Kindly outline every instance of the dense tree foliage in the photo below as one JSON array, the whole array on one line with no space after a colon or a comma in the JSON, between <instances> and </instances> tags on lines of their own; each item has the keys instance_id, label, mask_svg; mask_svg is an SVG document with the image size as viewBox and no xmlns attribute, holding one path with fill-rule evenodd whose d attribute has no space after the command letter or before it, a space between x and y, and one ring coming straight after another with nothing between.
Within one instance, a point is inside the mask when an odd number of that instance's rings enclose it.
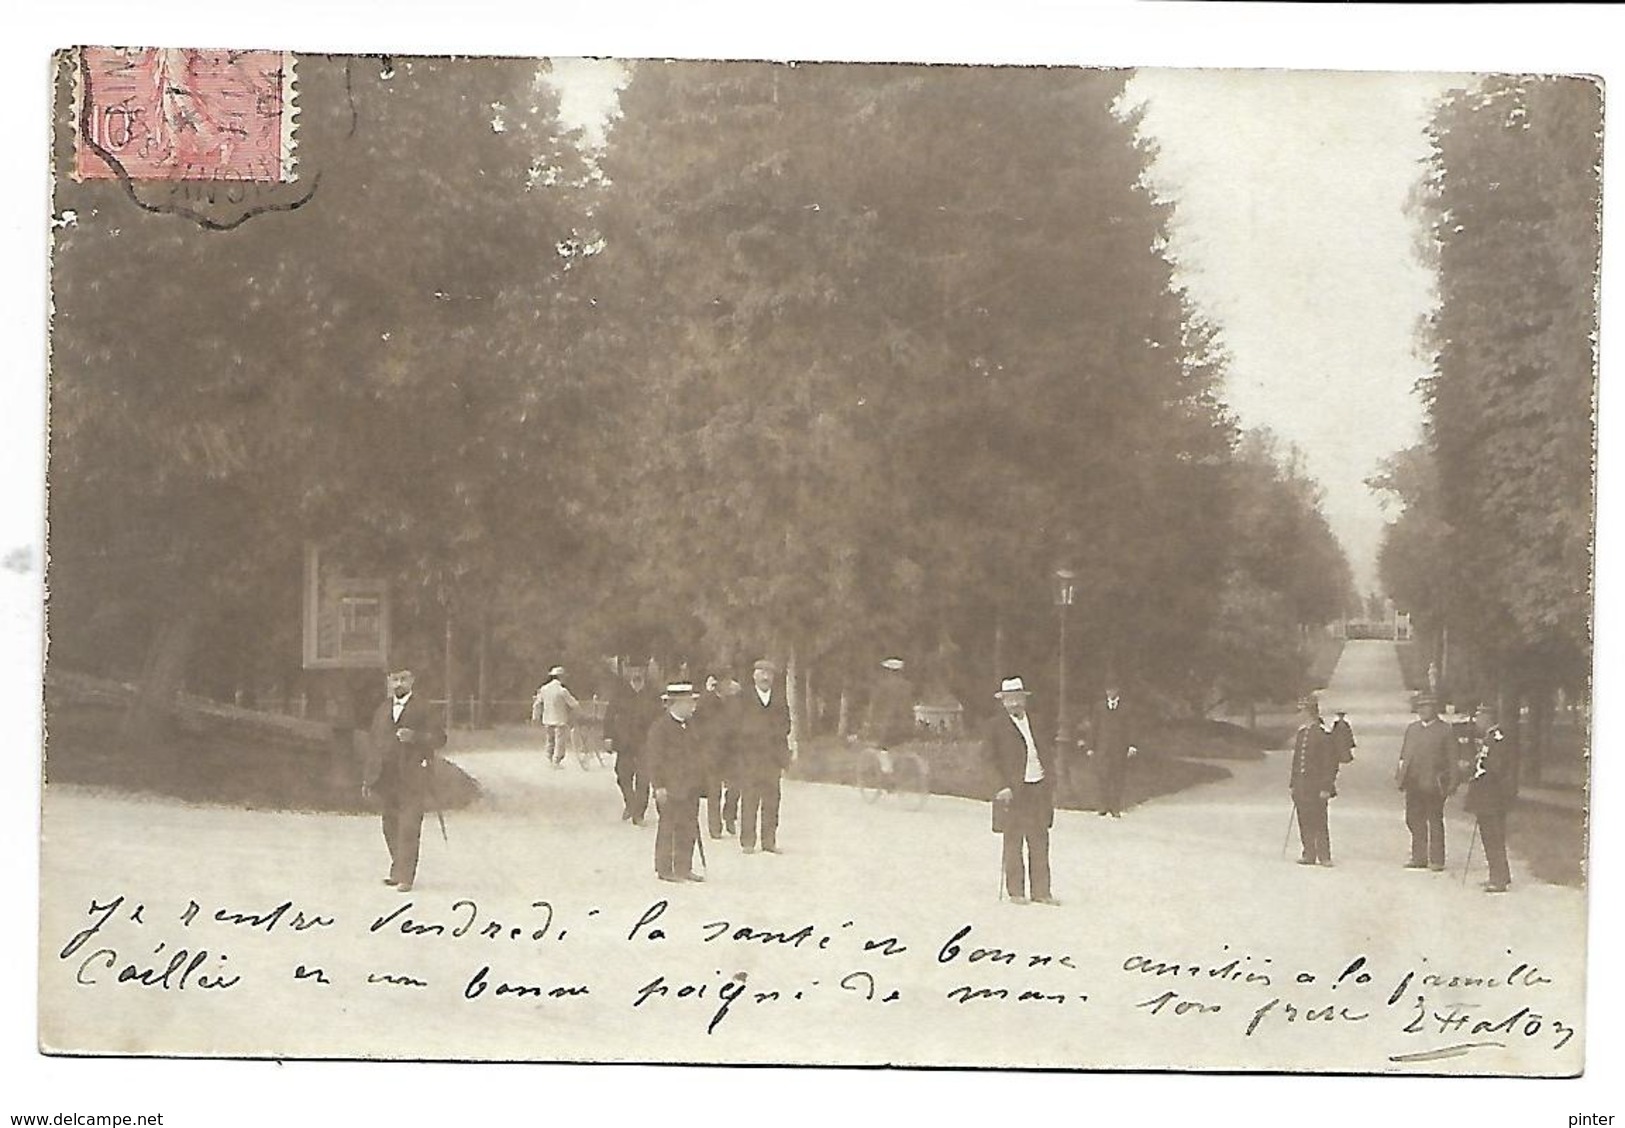
<instances>
[{"instance_id":1,"label":"dense tree foliage","mask_svg":"<svg viewBox=\"0 0 1625 1128\"><path fill-rule=\"evenodd\" d=\"M116 182L59 183L57 206L79 217L57 237L51 581L57 661L116 672L158 667L216 689L297 665L298 552L312 538L391 578L419 654L452 622L462 673L488 650L509 692L559 656L652 652L668 663L789 656L825 690L890 652L912 659L923 685L984 706L992 677L1016 669L1041 686L1057 665L1056 569L1076 573L1067 660L1085 683L1114 673L1180 702L1291 692L1302 630L1342 612L1348 571L1295 456L1260 435L1241 440L1217 394L1226 359L1216 333L1189 305L1163 247L1172 204L1145 187L1151 152L1118 104L1126 74L1094 71L642 63L637 66L602 154L586 153L559 129L552 92L523 61L302 59L301 161L315 191L297 211L257 216L226 233L130 208Z\"/></svg>"},{"instance_id":2,"label":"dense tree foliage","mask_svg":"<svg viewBox=\"0 0 1625 1128\"><path fill-rule=\"evenodd\" d=\"M598 308L610 320L622 303L640 331L613 341L614 368L644 370L654 389L639 420L647 450L638 543L651 576L698 609L713 650L792 646L841 670L897 649L926 660L934 679L979 698L998 650L1005 666L1050 667L1053 653L1052 572L1065 565L1078 573L1077 660L1162 679L1194 676L1184 661L1214 613L1224 534L1220 491L1232 432L1212 393L1219 369L1212 348L1175 287L1160 246L1167 209L1140 186L1147 153L1134 142L1135 123L1112 114L1122 74L808 66L756 68L642 65L626 94L604 166L611 184L601 216L606 248L592 267L625 295Z\"/></svg>"},{"instance_id":3,"label":"dense tree foliage","mask_svg":"<svg viewBox=\"0 0 1625 1128\"><path fill-rule=\"evenodd\" d=\"M1222 699L1238 706L1281 700L1316 687L1305 683L1309 654L1305 645L1311 629L1360 609L1349 564L1324 515L1320 488L1306 474L1301 453L1263 428L1244 433L1228 472L1228 506L1231 550L1218 615L1204 651L1205 665L1215 671L1215 688Z\"/></svg>"},{"instance_id":4,"label":"dense tree foliage","mask_svg":"<svg viewBox=\"0 0 1625 1128\"><path fill-rule=\"evenodd\" d=\"M1426 445L1397 459L1374 484L1399 498L1405 507L1383 550L1384 583L1450 647L1442 656L1455 688L1530 700L1539 714L1557 688L1582 695L1589 677L1597 262L1599 258L1600 88L1588 80L1499 76L1445 98L1432 118L1430 170L1419 203L1424 246L1438 273L1438 302L1423 334L1434 368L1421 389L1427 408Z\"/></svg>"},{"instance_id":5,"label":"dense tree foliage","mask_svg":"<svg viewBox=\"0 0 1625 1128\"><path fill-rule=\"evenodd\" d=\"M579 218L568 183L586 176L531 62L300 58L299 154L309 200L294 211L260 213L228 231L210 230L181 215L138 211L119 182L58 180L56 210L76 217L55 236L51 578L54 657L66 664L133 672L143 662L183 667L194 635L193 677L242 684L279 673L297 656L300 558L305 540L322 540L394 582L403 629L433 637L450 602L486 597L505 568L567 558L581 486L570 453L592 426L591 402L572 382L559 335L567 260L555 252Z\"/></svg>"}]
</instances>

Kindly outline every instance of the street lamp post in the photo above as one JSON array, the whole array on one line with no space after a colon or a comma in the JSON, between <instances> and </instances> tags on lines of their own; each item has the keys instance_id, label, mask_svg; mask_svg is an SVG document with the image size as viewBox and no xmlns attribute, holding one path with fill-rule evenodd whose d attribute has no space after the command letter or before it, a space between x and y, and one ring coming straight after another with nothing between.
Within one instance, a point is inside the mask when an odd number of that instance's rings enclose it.
<instances>
[{"instance_id":1,"label":"street lamp post","mask_svg":"<svg viewBox=\"0 0 1625 1128\"><path fill-rule=\"evenodd\" d=\"M1058 609L1059 627L1058 683L1057 702L1057 752L1065 747L1070 735L1067 683L1067 631L1068 609L1075 601L1075 573L1067 567L1056 569L1055 603Z\"/></svg>"}]
</instances>

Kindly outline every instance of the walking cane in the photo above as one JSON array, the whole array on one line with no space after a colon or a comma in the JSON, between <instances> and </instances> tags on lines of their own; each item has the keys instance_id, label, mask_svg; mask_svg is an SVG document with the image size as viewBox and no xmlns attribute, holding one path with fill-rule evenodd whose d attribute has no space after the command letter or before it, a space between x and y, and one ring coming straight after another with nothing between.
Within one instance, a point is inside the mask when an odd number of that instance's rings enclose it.
<instances>
[{"instance_id":1,"label":"walking cane","mask_svg":"<svg viewBox=\"0 0 1625 1128\"><path fill-rule=\"evenodd\" d=\"M427 779L429 797L433 803L443 841L449 843L443 811L441 802L434 782L433 765L436 759L432 752Z\"/></svg>"},{"instance_id":2,"label":"walking cane","mask_svg":"<svg viewBox=\"0 0 1625 1128\"><path fill-rule=\"evenodd\" d=\"M992 804L992 811L995 827L999 828L1001 847L998 886L998 901L1002 903L1006 899L1007 889L1007 879L1003 861L1002 845L1004 840L1003 819L1008 817L1007 812L1001 813L999 800L996 794Z\"/></svg>"},{"instance_id":3,"label":"walking cane","mask_svg":"<svg viewBox=\"0 0 1625 1128\"><path fill-rule=\"evenodd\" d=\"M1474 848L1481 840L1481 828L1476 816L1474 834L1469 846L1469 850L1460 880L1464 886L1472 863Z\"/></svg>"},{"instance_id":4,"label":"walking cane","mask_svg":"<svg viewBox=\"0 0 1625 1128\"><path fill-rule=\"evenodd\" d=\"M1289 817L1289 821L1288 825L1281 849L1281 859L1285 858L1292 834L1297 818L1296 806L1294 804Z\"/></svg>"},{"instance_id":5,"label":"walking cane","mask_svg":"<svg viewBox=\"0 0 1625 1128\"><path fill-rule=\"evenodd\" d=\"M696 807L695 825L695 844L698 850L702 870L709 876L708 866L703 839L702 830L699 820L698 810Z\"/></svg>"}]
</instances>

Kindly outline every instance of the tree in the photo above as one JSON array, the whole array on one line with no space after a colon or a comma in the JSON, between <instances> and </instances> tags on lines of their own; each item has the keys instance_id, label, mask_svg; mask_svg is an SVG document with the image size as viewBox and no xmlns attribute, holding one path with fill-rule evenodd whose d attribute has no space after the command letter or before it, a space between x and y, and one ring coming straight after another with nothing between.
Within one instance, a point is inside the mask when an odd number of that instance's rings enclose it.
<instances>
[{"instance_id":1,"label":"tree","mask_svg":"<svg viewBox=\"0 0 1625 1128\"><path fill-rule=\"evenodd\" d=\"M1442 630L1449 621L1452 603L1459 592L1450 545L1455 534L1444 513L1435 463L1426 446L1417 445L1389 457L1365 483L1382 497L1385 505L1397 511L1395 519L1386 526L1378 557L1379 575L1384 588L1400 609L1410 614L1420 634L1427 639L1431 658L1438 658Z\"/></svg>"},{"instance_id":2,"label":"tree","mask_svg":"<svg viewBox=\"0 0 1625 1128\"><path fill-rule=\"evenodd\" d=\"M937 659L936 677L968 696L984 685L1001 626L1007 661L1038 667L1051 637L1050 572L1070 560L1083 575L1082 635L1106 639L1125 666L1151 666L1201 629L1216 602L1214 466L1226 458L1229 427L1211 393L1220 362L1174 286L1161 246L1167 211L1140 183L1148 153L1134 143L1135 122L1112 112L1125 76L1099 72L640 64L626 92L603 165L610 185L598 217L606 248L591 264L605 326L636 322L636 332L604 332L602 362L636 386L637 541L645 585L696 607L715 651L776 644L838 669L861 668L890 648Z\"/></svg>"},{"instance_id":3,"label":"tree","mask_svg":"<svg viewBox=\"0 0 1625 1128\"><path fill-rule=\"evenodd\" d=\"M1597 263L1599 258L1600 89L1588 79L1495 76L1443 98L1429 128L1432 152L1416 208L1425 252L1438 275L1438 302L1422 333L1433 369L1420 388L1427 410L1425 455L1406 455L1427 469L1406 468L1412 502L1384 544L1385 568L1449 630L1452 665L1472 667L1472 677L1452 678L1461 688L1530 702L1540 718L1558 689L1582 694L1589 680Z\"/></svg>"},{"instance_id":4,"label":"tree","mask_svg":"<svg viewBox=\"0 0 1625 1128\"><path fill-rule=\"evenodd\" d=\"M554 249L575 230L581 168L533 63L436 59L299 58L301 172L315 187L299 209L256 216L228 232L204 229L175 214L147 214L129 205L118 182L57 180L57 209L80 217L56 237L54 272L51 580L55 659L120 675L143 669L149 706L163 701L189 667L240 678L295 655L300 548L307 539L323 539L394 580L406 627L432 632L450 600L491 591L506 563L567 555L581 477L569 474L594 422L590 399L568 381L556 340L568 303L565 260ZM232 631L202 631L219 620Z\"/></svg>"},{"instance_id":5,"label":"tree","mask_svg":"<svg viewBox=\"0 0 1625 1128\"><path fill-rule=\"evenodd\" d=\"M1310 631L1340 617L1357 604L1348 560L1323 514L1321 492L1305 471L1302 453L1261 427L1243 433L1227 471L1229 540L1220 608L1201 651L1209 680L1192 687L1205 695L1210 687L1220 700L1249 708L1258 701L1281 701L1315 687L1305 683L1309 657L1305 642Z\"/></svg>"}]
</instances>

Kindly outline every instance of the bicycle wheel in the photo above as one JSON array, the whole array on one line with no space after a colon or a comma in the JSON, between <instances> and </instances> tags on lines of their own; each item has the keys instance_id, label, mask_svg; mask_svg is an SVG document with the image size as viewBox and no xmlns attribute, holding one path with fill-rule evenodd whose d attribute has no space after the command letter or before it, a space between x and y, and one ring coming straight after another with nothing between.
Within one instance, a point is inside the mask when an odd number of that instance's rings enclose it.
<instances>
[{"instance_id":1,"label":"bicycle wheel","mask_svg":"<svg viewBox=\"0 0 1625 1128\"><path fill-rule=\"evenodd\" d=\"M605 750L602 724L588 723L581 728L581 740L593 767L604 768L613 766L613 754Z\"/></svg>"},{"instance_id":2,"label":"bicycle wheel","mask_svg":"<svg viewBox=\"0 0 1625 1128\"><path fill-rule=\"evenodd\" d=\"M599 761L580 729L573 727L570 730L571 749L579 766L584 770L591 770Z\"/></svg>"},{"instance_id":3,"label":"bicycle wheel","mask_svg":"<svg viewBox=\"0 0 1625 1128\"><path fill-rule=\"evenodd\" d=\"M916 752L900 752L893 755L894 767L894 793L901 805L910 810L919 810L925 805L930 796L929 768L925 759Z\"/></svg>"},{"instance_id":4,"label":"bicycle wheel","mask_svg":"<svg viewBox=\"0 0 1625 1128\"><path fill-rule=\"evenodd\" d=\"M865 749L860 754L857 771L857 785L865 801L873 804L886 790L885 781L878 754L872 749Z\"/></svg>"}]
</instances>

